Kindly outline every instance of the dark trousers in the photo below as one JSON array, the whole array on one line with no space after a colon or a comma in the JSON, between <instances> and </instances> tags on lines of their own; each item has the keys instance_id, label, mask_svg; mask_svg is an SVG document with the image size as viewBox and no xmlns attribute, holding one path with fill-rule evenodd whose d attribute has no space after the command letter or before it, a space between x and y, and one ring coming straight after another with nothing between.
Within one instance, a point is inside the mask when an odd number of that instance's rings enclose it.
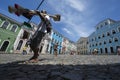
<instances>
[{"instance_id":1,"label":"dark trousers","mask_svg":"<svg viewBox=\"0 0 120 80\"><path fill-rule=\"evenodd\" d=\"M34 53L33 57L30 59L34 59L38 58L39 54L38 55L39 49L39 47L42 39L45 35L45 33L40 31L32 37L30 47L33 51Z\"/></svg>"}]
</instances>

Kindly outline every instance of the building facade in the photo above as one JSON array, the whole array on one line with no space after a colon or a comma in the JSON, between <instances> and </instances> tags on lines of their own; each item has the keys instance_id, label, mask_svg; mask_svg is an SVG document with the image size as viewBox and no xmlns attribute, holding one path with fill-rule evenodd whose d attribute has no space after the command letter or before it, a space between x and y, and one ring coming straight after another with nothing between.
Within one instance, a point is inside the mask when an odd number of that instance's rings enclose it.
<instances>
[{"instance_id":1,"label":"building facade","mask_svg":"<svg viewBox=\"0 0 120 80\"><path fill-rule=\"evenodd\" d=\"M80 54L87 54L88 53L87 49L88 50L87 44L88 38L86 37L81 37L77 42L77 53Z\"/></svg>"},{"instance_id":2,"label":"building facade","mask_svg":"<svg viewBox=\"0 0 120 80\"><path fill-rule=\"evenodd\" d=\"M74 55L77 54L77 47L75 43L76 42L74 42L70 40L69 39L69 44L68 42L67 46L68 44L67 49L69 53L70 54Z\"/></svg>"},{"instance_id":3,"label":"building facade","mask_svg":"<svg viewBox=\"0 0 120 80\"><path fill-rule=\"evenodd\" d=\"M6 16L7 15L0 14L0 52L9 53L22 53L23 49L23 48L25 45L29 37L30 34L31 33L22 28L25 27L26 27L26 26L19 22L11 18ZM29 52L30 47L29 49L28 47L27 52Z\"/></svg>"},{"instance_id":4,"label":"building facade","mask_svg":"<svg viewBox=\"0 0 120 80\"><path fill-rule=\"evenodd\" d=\"M65 37L63 37L62 46L62 54L67 54L67 49L68 39Z\"/></svg>"},{"instance_id":5,"label":"building facade","mask_svg":"<svg viewBox=\"0 0 120 80\"><path fill-rule=\"evenodd\" d=\"M9 53L22 53L23 49L26 45L26 44L30 37L32 37L32 36L37 29L37 24L30 22L31 26L32 26L32 30L29 30L27 25L23 25L23 23L21 23L13 19L6 16L7 15L0 14L0 52ZM58 54L63 54L70 53L72 51L76 51L76 47L74 43L67 38L66 38L61 34L55 30L54 31L53 29L51 34L46 34L46 35L42 40L40 46L39 45L40 50L39 52L43 54L47 54L46 53L50 54L54 54L54 46L57 42L58 44ZM28 46L26 50L27 52L28 53L32 53L32 51L29 46Z\"/></svg>"},{"instance_id":6,"label":"building facade","mask_svg":"<svg viewBox=\"0 0 120 80\"><path fill-rule=\"evenodd\" d=\"M49 44L49 52L50 54L54 54L54 46L57 42L58 44L58 54L61 54L62 52L62 46L63 36L58 32L54 30L52 30L52 35L51 33L52 38L50 39L52 39Z\"/></svg>"},{"instance_id":7,"label":"building facade","mask_svg":"<svg viewBox=\"0 0 120 80\"><path fill-rule=\"evenodd\" d=\"M21 29L20 26L21 26L19 22L17 22L14 20L2 14L0 14L0 51L3 52L8 53L13 52L14 48L16 44L13 43L16 41L16 38L19 33Z\"/></svg>"},{"instance_id":8,"label":"building facade","mask_svg":"<svg viewBox=\"0 0 120 80\"><path fill-rule=\"evenodd\" d=\"M89 54L95 54L93 53L102 54L117 54L117 50L120 45L120 21L115 21L111 19L107 18L109 19L106 19L102 21L96 25L96 31L91 34L88 38L88 50Z\"/></svg>"}]
</instances>

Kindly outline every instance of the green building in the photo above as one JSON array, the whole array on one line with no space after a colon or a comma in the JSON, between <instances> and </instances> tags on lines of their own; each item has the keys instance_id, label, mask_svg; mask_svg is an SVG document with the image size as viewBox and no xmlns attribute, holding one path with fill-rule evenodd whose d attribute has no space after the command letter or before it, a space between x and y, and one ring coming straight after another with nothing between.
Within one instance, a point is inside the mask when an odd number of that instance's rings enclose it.
<instances>
[{"instance_id":1,"label":"green building","mask_svg":"<svg viewBox=\"0 0 120 80\"><path fill-rule=\"evenodd\" d=\"M22 24L23 23L17 22L17 21L2 14L0 14L0 53L15 53L15 51L19 51L18 52L22 50L22 48L25 44L27 40L26 37L28 38L29 37L29 33L24 30L21 28Z\"/></svg>"}]
</instances>

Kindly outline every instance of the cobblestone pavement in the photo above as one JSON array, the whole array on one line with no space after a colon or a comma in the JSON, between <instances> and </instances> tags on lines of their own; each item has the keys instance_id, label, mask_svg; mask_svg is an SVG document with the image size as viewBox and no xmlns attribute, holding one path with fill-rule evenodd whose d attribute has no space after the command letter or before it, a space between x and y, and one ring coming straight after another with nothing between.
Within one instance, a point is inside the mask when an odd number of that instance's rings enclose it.
<instances>
[{"instance_id":1,"label":"cobblestone pavement","mask_svg":"<svg viewBox=\"0 0 120 80\"><path fill-rule=\"evenodd\" d=\"M59 55L56 57L53 55L40 55L39 57L40 61L37 63L31 63L25 64L23 63L24 61L29 59L32 55L13 54L0 54L0 80L120 80L120 56L118 55L81 55Z\"/></svg>"}]
</instances>

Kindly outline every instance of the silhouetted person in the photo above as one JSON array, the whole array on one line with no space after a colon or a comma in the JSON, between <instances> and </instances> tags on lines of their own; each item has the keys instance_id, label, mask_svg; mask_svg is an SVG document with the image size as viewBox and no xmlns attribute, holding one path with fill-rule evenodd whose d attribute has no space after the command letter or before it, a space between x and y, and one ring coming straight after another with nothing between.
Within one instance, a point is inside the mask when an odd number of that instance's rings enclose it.
<instances>
[{"instance_id":1,"label":"silhouetted person","mask_svg":"<svg viewBox=\"0 0 120 80\"><path fill-rule=\"evenodd\" d=\"M58 52L58 43L54 44L54 55L57 56Z\"/></svg>"},{"instance_id":2,"label":"silhouetted person","mask_svg":"<svg viewBox=\"0 0 120 80\"><path fill-rule=\"evenodd\" d=\"M28 14L34 15L38 15L41 19L41 22L38 26L37 30L36 31L30 40L30 44L29 44L31 49L33 50L34 54L30 59L31 62L37 62L38 60L39 52L38 54L39 50L39 46L42 39L45 35L47 33L51 33L51 24L49 20L50 20L50 16L46 14L48 13L44 10L40 11L42 12L37 11L33 11Z\"/></svg>"}]
</instances>

